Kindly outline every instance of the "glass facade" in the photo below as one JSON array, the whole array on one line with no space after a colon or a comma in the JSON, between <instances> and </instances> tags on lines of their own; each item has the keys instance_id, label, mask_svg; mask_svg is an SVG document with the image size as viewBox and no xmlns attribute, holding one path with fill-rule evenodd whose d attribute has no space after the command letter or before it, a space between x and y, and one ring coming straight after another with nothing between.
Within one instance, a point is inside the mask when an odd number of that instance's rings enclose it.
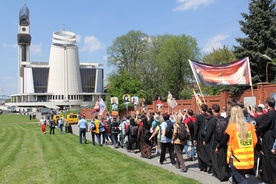
<instances>
[{"instance_id":1,"label":"glass facade","mask_svg":"<svg viewBox=\"0 0 276 184\"><path fill-rule=\"evenodd\" d=\"M82 85L82 89L84 93L94 93L95 91L96 72L97 69L93 68L80 68L81 81Z\"/></svg>"},{"instance_id":2,"label":"glass facade","mask_svg":"<svg viewBox=\"0 0 276 184\"><path fill-rule=\"evenodd\" d=\"M47 92L48 78L49 72L49 68L32 68L34 83L34 92L37 93L45 93Z\"/></svg>"}]
</instances>

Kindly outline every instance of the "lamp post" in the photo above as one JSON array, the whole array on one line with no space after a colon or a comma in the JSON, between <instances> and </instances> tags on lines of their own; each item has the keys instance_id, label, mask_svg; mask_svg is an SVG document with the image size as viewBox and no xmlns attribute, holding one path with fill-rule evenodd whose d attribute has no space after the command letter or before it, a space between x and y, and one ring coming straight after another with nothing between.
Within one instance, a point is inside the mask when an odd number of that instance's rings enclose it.
<instances>
[{"instance_id":1,"label":"lamp post","mask_svg":"<svg viewBox=\"0 0 276 184\"><path fill-rule=\"evenodd\" d=\"M261 55L268 60L272 62L267 62L266 65L266 81L268 84L268 65L270 64L274 64L273 59L265 54Z\"/></svg>"}]
</instances>

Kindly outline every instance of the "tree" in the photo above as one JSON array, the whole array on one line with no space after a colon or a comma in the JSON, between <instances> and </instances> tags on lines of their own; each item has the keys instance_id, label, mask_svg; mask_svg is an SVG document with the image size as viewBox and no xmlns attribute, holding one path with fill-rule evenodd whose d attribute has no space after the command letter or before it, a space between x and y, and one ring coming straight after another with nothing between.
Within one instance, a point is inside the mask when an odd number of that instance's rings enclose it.
<instances>
[{"instance_id":1,"label":"tree","mask_svg":"<svg viewBox=\"0 0 276 184\"><path fill-rule=\"evenodd\" d=\"M250 57L251 73L253 82L261 82L265 81L266 67L266 63L269 61L261 55L266 54L272 58L276 58L276 51L275 53L276 45L275 41L276 35L276 17L275 0L251 0L249 4L249 14L243 13L242 14L244 21L239 21L241 27L241 31L248 37L242 38L236 38L236 40L241 46L234 46L234 52L238 58ZM273 73L269 71L269 80L275 77ZM275 71L275 67L271 67L270 71Z\"/></svg>"},{"instance_id":2,"label":"tree","mask_svg":"<svg viewBox=\"0 0 276 184\"><path fill-rule=\"evenodd\" d=\"M127 34L119 37L114 40L112 46L109 47L107 51L108 57L108 64L111 65L115 65L120 70L124 70L131 74L133 76L139 78L140 72L141 72L140 67L144 63L145 59L144 59L148 42L148 35L139 31L129 31Z\"/></svg>"},{"instance_id":3,"label":"tree","mask_svg":"<svg viewBox=\"0 0 276 184\"><path fill-rule=\"evenodd\" d=\"M112 73L109 77L110 86L107 90L108 94L106 98L106 103L107 107L110 111L111 107L110 97L118 97L119 103L119 110L121 110L125 108L125 105L123 104L123 100L122 98L124 94L129 94L132 96L137 96L142 97L144 96L143 91L143 86L141 82L141 81L134 79L131 75L131 74L124 70L120 70L118 74L114 73Z\"/></svg>"},{"instance_id":4,"label":"tree","mask_svg":"<svg viewBox=\"0 0 276 184\"><path fill-rule=\"evenodd\" d=\"M158 60L160 64L163 68L163 81L165 85L163 89L165 92L170 91L176 99L180 99L180 94L182 90L189 86L194 82L194 78L188 60L191 58L199 58L200 54L197 44L196 40L190 36L184 35L177 36L171 36L164 44L160 49L160 53L158 55Z\"/></svg>"}]
</instances>

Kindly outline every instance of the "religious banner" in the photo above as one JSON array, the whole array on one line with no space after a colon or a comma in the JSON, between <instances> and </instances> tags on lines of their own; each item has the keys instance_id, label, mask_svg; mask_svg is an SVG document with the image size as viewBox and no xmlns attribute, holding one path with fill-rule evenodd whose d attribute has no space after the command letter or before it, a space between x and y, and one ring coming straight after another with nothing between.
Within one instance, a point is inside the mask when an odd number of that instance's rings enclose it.
<instances>
[{"instance_id":1,"label":"religious banner","mask_svg":"<svg viewBox=\"0 0 276 184\"><path fill-rule=\"evenodd\" d=\"M173 98L171 93L169 92L168 91L168 95L167 102L168 104L172 109L178 105L174 98Z\"/></svg>"},{"instance_id":2,"label":"religious banner","mask_svg":"<svg viewBox=\"0 0 276 184\"><path fill-rule=\"evenodd\" d=\"M123 97L123 103L125 104L126 108L127 111L128 109L128 105L130 102L130 95L128 94L124 94Z\"/></svg>"},{"instance_id":3,"label":"religious banner","mask_svg":"<svg viewBox=\"0 0 276 184\"><path fill-rule=\"evenodd\" d=\"M234 61L230 63L221 65L212 65L189 60L190 65L194 75L197 82L202 84L205 86L252 86L251 73L250 68L249 57L242 59Z\"/></svg>"},{"instance_id":4,"label":"religious banner","mask_svg":"<svg viewBox=\"0 0 276 184\"><path fill-rule=\"evenodd\" d=\"M118 97L112 97L110 98L111 104L112 108L111 106L112 111L118 111Z\"/></svg>"},{"instance_id":5,"label":"religious banner","mask_svg":"<svg viewBox=\"0 0 276 184\"><path fill-rule=\"evenodd\" d=\"M133 104L135 111L137 107L137 106L140 102L139 101L139 97L137 96L132 96L131 99L131 103Z\"/></svg>"},{"instance_id":6,"label":"religious banner","mask_svg":"<svg viewBox=\"0 0 276 184\"><path fill-rule=\"evenodd\" d=\"M101 98L99 102L99 108L100 106L99 115L102 115L106 108L106 105L102 98Z\"/></svg>"}]
</instances>

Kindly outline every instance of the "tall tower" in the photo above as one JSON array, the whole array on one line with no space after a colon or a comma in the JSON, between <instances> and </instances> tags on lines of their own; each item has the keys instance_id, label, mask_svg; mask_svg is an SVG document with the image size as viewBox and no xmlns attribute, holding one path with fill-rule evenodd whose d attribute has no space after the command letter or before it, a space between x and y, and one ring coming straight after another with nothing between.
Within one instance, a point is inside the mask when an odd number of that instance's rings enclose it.
<instances>
[{"instance_id":1,"label":"tall tower","mask_svg":"<svg viewBox=\"0 0 276 184\"><path fill-rule=\"evenodd\" d=\"M30 27L29 10L25 3L25 5L20 9L19 14L19 25L17 37L18 45L18 65L19 63L18 69L19 67L18 76L18 92L19 94L28 92L32 92L33 87L32 80L29 80L33 78L32 77L27 75L31 75L31 68L27 68L30 64L30 44L31 44Z\"/></svg>"},{"instance_id":2,"label":"tall tower","mask_svg":"<svg viewBox=\"0 0 276 184\"><path fill-rule=\"evenodd\" d=\"M79 61L78 48L76 44L76 37L75 33L67 31L58 31L53 33L52 43L50 51L49 64L49 73L48 88L47 93L53 93L53 98L56 101L62 101L67 102L68 100L72 100L72 96L77 95L82 92L82 88L81 81Z\"/></svg>"}]
</instances>

